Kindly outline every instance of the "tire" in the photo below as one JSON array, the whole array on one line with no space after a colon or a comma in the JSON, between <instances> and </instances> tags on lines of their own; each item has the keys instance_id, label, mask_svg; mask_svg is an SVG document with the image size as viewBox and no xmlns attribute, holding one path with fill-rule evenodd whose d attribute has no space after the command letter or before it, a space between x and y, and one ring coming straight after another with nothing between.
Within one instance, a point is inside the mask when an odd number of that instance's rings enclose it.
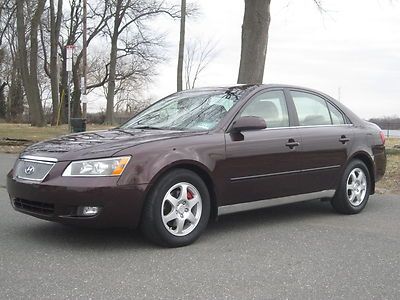
<instances>
[{"instance_id":1,"label":"tire","mask_svg":"<svg viewBox=\"0 0 400 300\"><path fill-rule=\"evenodd\" d=\"M142 232L146 238L153 242L162 246L171 247L179 247L191 244L199 237L208 224L210 213L210 198L208 188L201 178L194 172L184 169L177 169L169 172L160 178L152 188L146 201L144 207L140 227Z\"/></svg>"},{"instance_id":2,"label":"tire","mask_svg":"<svg viewBox=\"0 0 400 300\"><path fill-rule=\"evenodd\" d=\"M365 164L361 161L356 159L350 162L346 168L337 191L334 197L331 201L333 208L338 212L344 214L356 214L362 211L365 207L368 201L371 189L371 179L369 171Z\"/></svg>"}]
</instances>

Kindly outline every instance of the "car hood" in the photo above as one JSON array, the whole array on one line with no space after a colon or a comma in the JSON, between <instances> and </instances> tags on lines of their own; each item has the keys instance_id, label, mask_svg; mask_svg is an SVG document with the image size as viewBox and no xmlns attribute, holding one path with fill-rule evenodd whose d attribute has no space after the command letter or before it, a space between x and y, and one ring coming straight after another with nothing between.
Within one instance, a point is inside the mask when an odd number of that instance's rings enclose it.
<instances>
[{"instance_id":1,"label":"car hood","mask_svg":"<svg viewBox=\"0 0 400 300\"><path fill-rule=\"evenodd\" d=\"M107 130L87 132L72 134L67 135L34 144L28 147L22 152L20 156L33 156L54 158L60 161L109 157L124 149L137 145L150 142L192 135L199 133L181 131L161 130L140 130L142 129L133 130L111 129L113 130Z\"/></svg>"}]
</instances>

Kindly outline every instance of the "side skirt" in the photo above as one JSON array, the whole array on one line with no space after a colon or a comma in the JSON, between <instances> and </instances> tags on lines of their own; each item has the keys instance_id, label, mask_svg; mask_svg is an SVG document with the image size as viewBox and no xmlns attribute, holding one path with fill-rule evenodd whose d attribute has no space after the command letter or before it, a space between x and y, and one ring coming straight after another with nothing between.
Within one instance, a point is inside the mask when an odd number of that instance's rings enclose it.
<instances>
[{"instance_id":1,"label":"side skirt","mask_svg":"<svg viewBox=\"0 0 400 300\"><path fill-rule=\"evenodd\" d=\"M324 198L331 198L335 195L335 190L326 190L322 191L298 195L270 199L248 202L222 206L218 207L218 216L228 214L239 212L252 210L269 207L282 205L286 204L306 201Z\"/></svg>"}]
</instances>

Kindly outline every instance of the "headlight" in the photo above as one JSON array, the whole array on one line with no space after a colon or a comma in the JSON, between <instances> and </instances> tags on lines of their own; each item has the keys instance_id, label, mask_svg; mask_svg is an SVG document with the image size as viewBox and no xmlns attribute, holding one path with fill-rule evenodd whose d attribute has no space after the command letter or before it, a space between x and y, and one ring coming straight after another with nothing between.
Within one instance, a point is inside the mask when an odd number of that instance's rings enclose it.
<instances>
[{"instance_id":1,"label":"headlight","mask_svg":"<svg viewBox=\"0 0 400 300\"><path fill-rule=\"evenodd\" d=\"M65 170L61 176L120 176L123 172L131 157L129 156L123 156L125 157L120 157L101 159L87 160L71 162Z\"/></svg>"}]
</instances>

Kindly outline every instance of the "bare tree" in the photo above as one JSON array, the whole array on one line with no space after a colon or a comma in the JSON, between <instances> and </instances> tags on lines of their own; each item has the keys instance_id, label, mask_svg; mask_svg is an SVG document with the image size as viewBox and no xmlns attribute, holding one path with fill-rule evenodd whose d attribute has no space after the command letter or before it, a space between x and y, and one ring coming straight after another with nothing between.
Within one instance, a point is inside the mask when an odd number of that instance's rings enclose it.
<instances>
[{"instance_id":1,"label":"bare tree","mask_svg":"<svg viewBox=\"0 0 400 300\"><path fill-rule=\"evenodd\" d=\"M4 28L2 27L5 27L2 21L3 13L6 4L4 0L0 2L0 119L5 119L6 115L6 110L5 89L7 85L7 84L3 77L3 65L5 58L5 49L3 49L2 45Z\"/></svg>"},{"instance_id":2,"label":"bare tree","mask_svg":"<svg viewBox=\"0 0 400 300\"><path fill-rule=\"evenodd\" d=\"M81 78L83 55L82 46L82 0L0 0L0 49L4 44L7 56L6 72L1 72L1 86L6 81L9 103L16 107L19 115L25 99L28 103L32 124L42 126L45 122L43 107L47 108L46 113L52 112L51 121L53 125L61 111L62 121L66 122L67 101L66 96L67 84L65 50L65 45L75 45L74 60L72 70L72 117L80 117ZM181 11L179 5L169 5L163 0L88 0L88 35L86 46L96 41L107 45L101 51L103 64L95 70L100 76L94 77L89 63L87 88L90 92L99 87L106 87L109 113L116 109L120 110L125 105L123 98L129 98L132 107L139 97L139 93L133 93L133 88L143 89L156 72L155 66L164 58L161 50L163 38L150 30L149 21L160 14L165 14L178 19ZM89 61L94 61L93 51L89 51ZM22 81L24 88L19 87ZM133 95L128 97L129 92ZM5 39L6 43L1 43Z\"/></svg>"},{"instance_id":3,"label":"bare tree","mask_svg":"<svg viewBox=\"0 0 400 300\"><path fill-rule=\"evenodd\" d=\"M168 7L164 6L164 2L159 2L155 0L140 2L142 1L124 0L116 0L113 7L113 24L109 27L107 32L111 41L110 60L108 70L107 106L106 111L106 117L105 121L108 125L113 123L114 100L117 72L116 74L117 59L131 55L140 57L145 61L155 57L149 54L149 50L155 43L155 41L146 36L144 32L146 29L144 22L155 16L162 14L166 14L172 17L176 17L176 6ZM119 48L118 43L121 35L126 32L130 32L133 38L122 41L123 47ZM133 32L131 28L136 28Z\"/></svg>"},{"instance_id":4,"label":"bare tree","mask_svg":"<svg viewBox=\"0 0 400 300\"><path fill-rule=\"evenodd\" d=\"M24 111L24 94L17 50L16 13L15 15L16 7L15 1L11 0L4 0L0 2L0 48L4 55L2 64L0 64L0 74L4 89L3 92L6 88L5 83L7 84L7 111L6 120L14 122L22 122L22 115Z\"/></svg>"},{"instance_id":5,"label":"bare tree","mask_svg":"<svg viewBox=\"0 0 400 300\"><path fill-rule=\"evenodd\" d=\"M271 19L270 14L270 4L271 0L245 0L245 9L242 30L242 38L241 55L238 79L238 83L262 83L267 49L269 28Z\"/></svg>"},{"instance_id":6,"label":"bare tree","mask_svg":"<svg viewBox=\"0 0 400 300\"><path fill-rule=\"evenodd\" d=\"M52 115L51 124L54 125L56 124L59 107L59 65L58 52L59 38L62 18L63 16L62 14L63 0L57 0L57 11L55 8L55 0L50 0L50 69L51 77L50 75L51 84L52 106Z\"/></svg>"},{"instance_id":7,"label":"bare tree","mask_svg":"<svg viewBox=\"0 0 400 300\"><path fill-rule=\"evenodd\" d=\"M217 46L210 41L202 45L200 42L191 42L190 40L186 47L186 54L184 59L185 81L185 85L186 89L193 89L195 86L197 81L202 73L216 56L215 50Z\"/></svg>"},{"instance_id":8,"label":"bare tree","mask_svg":"<svg viewBox=\"0 0 400 300\"><path fill-rule=\"evenodd\" d=\"M245 9L242 27L242 39L240 65L238 79L238 83L262 83L263 77L268 43L269 27L271 21L270 8L271 0L245 0ZM313 0L320 12L324 12L325 11L322 5L322 0Z\"/></svg>"},{"instance_id":9,"label":"bare tree","mask_svg":"<svg viewBox=\"0 0 400 300\"><path fill-rule=\"evenodd\" d=\"M60 97L62 103L61 112L63 122L66 122L68 102L66 100L67 83L66 60L66 54L65 45L76 45L74 57L74 61L72 69L72 77L73 89L71 97L72 117L80 117L82 112L81 109L81 68L83 57L83 47L79 47L79 42L82 36L82 0L69 0L69 11L67 11L67 16L64 16L64 21L61 28L61 32L59 44L62 60L61 82ZM86 41L86 45L88 48L94 40L101 35L108 22L112 17L110 10L110 0L106 0L102 1L94 1L88 4L88 13L87 17L88 21L88 36Z\"/></svg>"},{"instance_id":10,"label":"bare tree","mask_svg":"<svg viewBox=\"0 0 400 300\"><path fill-rule=\"evenodd\" d=\"M144 95L140 92L144 90L154 74L154 67L159 60L157 56L152 60L143 60L141 56L132 56L119 57L117 60L114 94L114 105L113 110L116 112L120 112L125 111L126 113L135 112L139 108L143 108L143 103L147 103L147 100L142 100ZM88 66L89 68L89 87L93 87L89 90L92 92L93 88L97 83L101 83L108 80L109 73L108 69L109 61L104 55L99 54L98 56L92 58ZM104 96L107 97L108 93L108 84L103 84L102 87ZM140 54L142 52L145 57L149 58L149 53L144 49L138 50Z\"/></svg>"},{"instance_id":11,"label":"bare tree","mask_svg":"<svg viewBox=\"0 0 400 300\"><path fill-rule=\"evenodd\" d=\"M6 117L6 106L5 89L7 85L7 84L0 76L0 119L5 119ZM0 48L0 72L2 69L2 67L5 56L5 52L4 49ZM1 10L0 13L1 15ZM1 43L0 46L1 48Z\"/></svg>"},{"instance_id":12,"label":"bare tree","mask_svg":"<svg viewBox=\"0 0 400 300\"><path fill-rule=\"evenodd\" d=\"M16 1L17 37L18 35L18 51L23 85L26 92L26 96L28 101L31 118L31 124L34 126L44 126L45 122L38 84L38 31L46 0L38 0L36 6L31 2L29 1L30 8L34 7L33 14L28 22L30 26L26 26L25 21L25 5L24 1ZM30 46L28 50L25 36L27 30L29 33Z\"/></svg>"},{"instance_id":13,"label":"bare tree","mask_svg":"<svg viewBox=\"0 0 400 300\"><path fill-rule=\"evenodd\" d=\"M0 47L2 47L3 43L3 38L6 32L10 22L13 17L13 11L15 6L14 3L11 3L11 0L0 0Z\"/></svg>"}]
</instances>

